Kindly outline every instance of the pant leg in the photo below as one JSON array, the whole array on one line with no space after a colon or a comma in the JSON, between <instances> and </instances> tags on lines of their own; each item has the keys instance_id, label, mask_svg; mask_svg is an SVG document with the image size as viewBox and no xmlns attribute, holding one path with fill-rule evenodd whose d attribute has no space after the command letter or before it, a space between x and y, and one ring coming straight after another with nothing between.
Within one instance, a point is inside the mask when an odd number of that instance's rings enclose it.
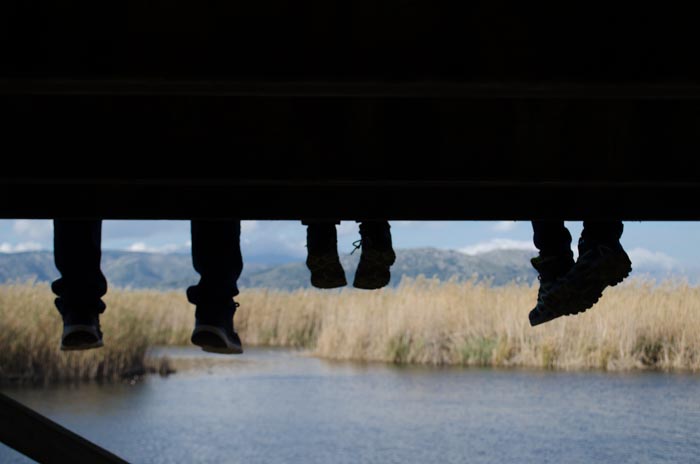
<instances>
[{"instance_id":1,"label":"pant leg","mask_svg":"<svg viewBox=\"0 0 700 464\"><path fill-rule=\"evenodd\" d=\"M52 283L52 290L57 296L55 303L60 312L69 311L73 313L94 314L102 313L106 307L101 298L107 291L107 282L100 268L101 256L101 220L54 220L54 253L55 265L61 276Z\"/></svg>"},{"instance_id":2,"label":"pant leg","mask_svg":"<svg viewBox=\"0 0 700 464\"><path fill-rule=\"evenodd\" d=\"M337 234L336 225L340 224L340 220L326 220L304 219L302 224L307 226L307 253L312 254L337 253Z\"/></svg>"},{"instance_id":3,"label":"pant leg","mask_svg":"<svg viewBox=\"0 0 700 464\"><path fill-rule=\"evenodd\" d=\"M623 225L622 221L584 221L582 233L579 242L579 251L586 248L586 244L595 243L599 243L611 245L618 245L623 233Z\"/></svg>"},{"instance_id":4,"label":"pant leg","mask_svg":"<svg viewBox=\"0 0 700 464\"><path fill-rule=\"evenodd\" d=\"M534 246L539 250L541 256L559 256L563 257L574 256L571 247L572 236L564 224L564 221L532 221Z\"/></svg>"},{"instance_id":5,"label":"pant leg","mask_svg":"<svg viewBox=\"0 0 700 464\"><path fill-rule=\"evenodd\" d=\"M359 228L363 241L363 246L367 245L382 249L388 249L392 248L392 239L389 222L385 220L363 220L357 221L359 224ZM364 243L367 241L371 243Z\"/></svg>"},{"instance_id":6,"label":"pant leg","mask_svg":"<svg viewBox=\"0 0 700 464\"><path fill-rule=\"evenodd\" d=\"M243 269L243 262L240 247L240 220L207 221L194 219L191 223L192 255L194 269L200 274L200 279L197 285L192 286L187 289L187 296L189 301L197 306L197 312L205 311L209 308L217 309L223 307L230 307L234 296L238 295L237 281Z\"/></svg>"},{"instance_id":7,"label":"pant leg","mask_svg":"<svg viewBox=\"0 0 700 464\"><path fill-rule=\"evenodd\" d=\"M390 225L388 221L384 220L357 220L356 222L358 223L361 230L373 230L371 231L378 230L383 231L390 230Z\"/></svg>"}]
</instances>

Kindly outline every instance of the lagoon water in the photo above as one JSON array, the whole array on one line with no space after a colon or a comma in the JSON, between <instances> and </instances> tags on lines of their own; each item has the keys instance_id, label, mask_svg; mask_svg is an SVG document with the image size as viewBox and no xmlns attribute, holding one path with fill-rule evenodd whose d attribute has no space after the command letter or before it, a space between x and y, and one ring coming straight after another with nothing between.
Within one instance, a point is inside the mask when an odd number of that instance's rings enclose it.
<instances>
[{"instance_id":1,"label":"lagoon water","mask_svg":"<svg viewBox=\"0 0 700 464\"><path fill-rule=\"evenodd\" d=\"M288 350L248 349L242 357L207 355L193 348L167 349L168 356L189 361L196 366L167 377L149 376L137 382L104 385L90 384L44 388L3 388L3 392L133 463L438 463L580 463L603 462L632 463L700 463L700 375L652 373L555 372L545 371L412 367L325 361ZM31 462L0 444L0 463Z\"/></svg>"}]
</instances>

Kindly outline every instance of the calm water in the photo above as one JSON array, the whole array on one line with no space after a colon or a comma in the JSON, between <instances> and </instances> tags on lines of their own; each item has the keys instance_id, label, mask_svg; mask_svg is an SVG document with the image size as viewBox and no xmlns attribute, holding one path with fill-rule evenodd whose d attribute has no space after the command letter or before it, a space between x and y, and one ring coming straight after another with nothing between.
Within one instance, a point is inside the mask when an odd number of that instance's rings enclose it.
<instances>
[{"instance_id":1,"label":"calm water","mask_svg":"<svg viewBox=\"0 0 700 464\"><path fill-rule=\"evenodd\" d=\"M6 389L2 391L131 462L158 463L216 462L245 463L464 463L521 463L662 462L685 463L700 462L700 375L644 373L640 374L568 373L474 369L398 368L390 366L327 362L284 350L249 349L246 354L221 364L181 372L166 378L154 376L134 384L104 385L33 389ZM0 444L0 463L29 462ZM181 357L201 357L199 350L183 349L169 352Z\"/></svg>"}]
</instances>

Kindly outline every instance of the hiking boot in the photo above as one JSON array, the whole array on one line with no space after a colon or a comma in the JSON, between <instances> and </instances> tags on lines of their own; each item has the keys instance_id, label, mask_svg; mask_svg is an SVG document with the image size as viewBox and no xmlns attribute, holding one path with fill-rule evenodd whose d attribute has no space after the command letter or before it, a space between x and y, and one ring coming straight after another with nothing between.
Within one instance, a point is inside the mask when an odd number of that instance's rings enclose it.
<instances>
[{"instance_id":1,"label":"hiking boot","mask_svg":"<svg viewBox=\"0 0 700 464\"><path fill-rule=\"evenodd\" d=\"M320 254L312 254L310 251L306 260L306 264L311 273L310 281L314 287L322 289L331 289L345 286L347 283L344 270L340 262L338 254L337 251Z\"/></svg>"},{"instance_id":2,"label":"hiking boot","mask_svg":"<svg viewBox=\"0 0 700 464\"><path fill-rule=\"evenodd\" d=\"M308 224L307 233L307 255L306 264L311 273L310 280L312 285L317 288L324 289L331 289L345 286L347 283L344 270L341 264L337 250L337 236L335 224L331 223L312 224Z\"/></svg>"},{"instance_id":3,"label":"hiking boot","mask_svg":"<svg viewBox=\"0 0 700 464\"><path fill-rule=\"evenodd\" d=\"M538 256L531 259L531 264L538 272L538 278L540 282L537 299L537 305L529 314L529 319L531 326L535 326L551 320L559 316L543 303L545 296L558 284L574 265L573 257L569 256Z\"/></svg>"},{"instance_id":4,"label":"hiking boot","mask_svg":"<svg viewBox=\"0 0 700 464\"><path fill-rule=\"evenodd\" d=\"M197 314L195 323L195 327L191 336L191 342L196 345L201 347L203 351L222 354L239 354L243 353L242 344L240 339L233 326L233 319L235 312L239 305L235 300L230 307L224 307L225 310L216 312L209 310L205 312L201 308L197 308Z\"/></svg>"},{"instance_id":5,"label":"hiking boot","mask_svg":"<svg viewBox=\"0 0 700 464\"><path fill-rule=\"evenodd\" d=\"M391 276L390 268L395 262L396 256L392 246L391 237L388 224L368 224L362 223L360 227L361 240L354 243L355 247L354 251L361 248L362 252L355 275L353 285L355 288L372 290L381 288L389 284Z\"/></svg>"},{"instance_id":6,"label":"hiking boot","mask_svg":"<svg viewBox=\"0 0 700 464\"><path fill-rule=\"evenodd\" d=\"M597 303L605 288L616 285L624 280L632 270L630 258L619 243L614 245L598 244L593 244L582 249L578 259L574 266L554 288L545 295L543 303L546 308L556 308L556 312L560 315L578 314L585 311Z\"/></svg>"},{"instance_id":7,"label":"hiking boot","mask_svg":"<svg viewBox=\"0 0 700 464\"><path fill-rule=\"evenodd\" d=\"M102 347L103 345L103 335L100 328L99 318L98 314L91 315L77 314L65 311L62 313L63 323L63 330L61 340L60 350L65 351L72 351L85 350Z\"/></svg>"}]
</instances>

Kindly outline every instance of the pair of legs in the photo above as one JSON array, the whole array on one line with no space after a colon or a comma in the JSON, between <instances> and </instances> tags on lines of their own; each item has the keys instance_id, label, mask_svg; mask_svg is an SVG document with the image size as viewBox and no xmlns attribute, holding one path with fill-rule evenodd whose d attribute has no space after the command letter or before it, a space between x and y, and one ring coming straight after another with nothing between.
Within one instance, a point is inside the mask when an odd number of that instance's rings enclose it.
<instances>
[{"instance_id":1,"label":"pair of legs","mask_svg":"<svg viewBox=\"0 0 700 464\"><path fill-rule=\"evenodd\" d=\"M353 283L354 287L364 289L377 289L386 286L390 280L390 268L396 258L392 245L389 221L358 221L361 240L357 242L357 247L363 249ZM340 221L325 221L305 220L301 223L307 226L307 258L306 263L311 273L311 282L314 287L327 289L341 287L347 284L344 271L339 259L337 248L337 237L336 226Z\"/></svg>"},{"instance_id":2,"label":"pair of legs","mask_svg":"<svg viewBox=\"0 0 700 464\"><path fill-rule=\"evenodd\" d=\"M540 283L537 305L529 314L530 323L534 326L564 315L577 314L593 306L602 295L604 289L619 283L628 276L631 270L631 261L619 242L623 232L623 225L621 221L584 221L582 234L578 242L579 258L574 262L571 246L572 236L562 221L533 221L534 242L539 251L539 256L532 259L532 264L539 273Z\"/></svg>"},{"instance_id":3,"label":"pair of legs","mask_svg":"<svg viewBox=\"0 0 700 464\"><path fill-rule=\"evenodd\" d=\"M238 294L237 281L242 271L243 263L240 248L240 221L196 221L191 222L193 266L200 275L199 283L186 289L188 300L196 306L195 316L196 320L191 341L207 351L226 353L242 353L241 341L233 328L233 318L237 305L233 298ZM63 317L64 327L61 348L65 350L87 349L102 346L102 335L99 324L99 316L107 308L101 298L107 293L107 282L101 270L101 220L62 221L57 219L54 223L54 251L56 267L62 276L51 285L56 296L55 305Z\"/></svg>"}]
</instances>

